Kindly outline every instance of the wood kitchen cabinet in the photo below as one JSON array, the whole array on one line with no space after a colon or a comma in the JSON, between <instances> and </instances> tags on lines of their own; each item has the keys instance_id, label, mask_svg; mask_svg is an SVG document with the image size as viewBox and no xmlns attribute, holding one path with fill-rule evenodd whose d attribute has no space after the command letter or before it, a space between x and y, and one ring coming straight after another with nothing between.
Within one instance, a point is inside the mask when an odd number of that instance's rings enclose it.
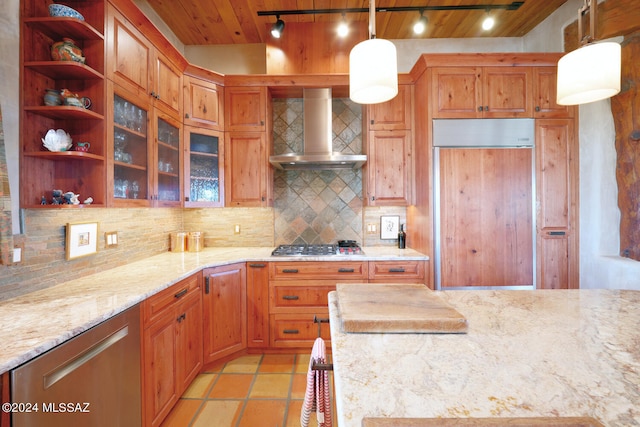
<instances>
[{"instance_id":1,"label":"wood kitchen cabinet","mask_svg":"<svg viewBox=\"0 0 640 427\"><path fill-rule=\"evenodd\" d=\"M268 263L260 262L249 262L247 265L247 348L268 348L270 344L269 335L269 272Z\"/></svg>"},{"instance_id":2,"label":"wood kitchen cabinet","mask_svg":"<svg viewBox=\"0 0 640 427\"><path fill-rule=\"evenodd\" d=\"M51 2L35 0L21 1L20 74L21 103L20 108L20 205L24 208L40 208L61 207L52 203L52 189L71 191L80 195L80 202L92 196L93 206L106 207L107 199L105 176L106 171L105 116L106 112L105 65L104 51L105 45L105 2L99 0L74 4L74 8L84 16L84 20L49 16L47 5ZM91 106L87 108L63 105L44 105L45 89L66 89L83 97L91 98ZM64 38L71 38L82 51L85 62L51 60L51 46ZM46 151L41 141L49 129L62 129L70 135L74 144L69 150L58 152ZM89 152L75 151L76 142L90 142Z\"/></svg>"},{"instance_id":3,"label":"wood kitchen cabinet","mask_svg":"<svg viewBox=\"0 0 640 427\"><path fill-rule=\"evenodd\" d=\"M432 76L431 96L432 102L432 118L502 118L533 117L532 67L527 66L509 67L466 67L435 67L431 70Z\"/></svg>"},{"instance_id":4,"label":"wood kitchen cabinet","mask_svg":"<svg viewBox=\"0 0 640 427\"><path fill-rule=\"evenodd\" d=\"M225 205L232 207L263 207L272 205L273 168L268 163L269 152L265 132L236 132L225 132L225 154L224 158L225 172Z\"/></svg>"},{"instance_id":5,"label":"wood kitchen cabinet","mask_svg":"<svg viewBox=\"0 0 640 427\"><path fill-rule=\"evenodd\" d=\"M379 131L402 130L411 129L413 120L413 85L408 85L400 84L398 87L398 94L393 98L386 102L376 104L372 104L366 107L366 122L370 131Z\"/></svg>"},{"instance_id":6,"label":"wood kitchen cabinet","mask_svg":"<svg viewBox=\"0 0 640 427\"><path fill-rule=\"evenodd\" d=\"M204 269L203 276L205 281L203 296L204 346L204 363L210 363L241 350L247 348L247 276L245 263L238 263L229 265Z\"/></svg>"},{"instance_id":7,"label":"wood kitchen cabinet","mask_svg":"<svg viewBox=\"0 0 640 427\"><path fill-rule=\"evenodd\" d=\"M224 88L214 83L194 76L184 75L183 79L184 91L184 114L183 123L190 126L206 128L220 131L224 130Z\"/></svg>"},{"instance_id":8,"label":"wood kitchen cabinet","mask_svg":"<svg viewBox=\"0 0 640 427\"><path fill-rule=\"evenodd\" d=\"M267 130L268 110L268 101L267 103L268 92L266 87L225 87L224 95L225 97L225 105L224 109L225 117L225 131L254 131L263 132Z\"/></svg>"},{"instance_id":9,"label":"wood kitchen cabinet","mask_svg":"<svg viewBox=\"0 0 640 427\"><path fill-rule=\"evenodd\" d=\"M536 155L537 257L537 289L579 288L578 241L579 234L578 225L578 150L575 133L575 119L538 119L536 123Z\"/></svg>"},{"instance_id":10,"label":"wood kitchen cabinet","mask_svg":"<svg viewBox=\"0 0 640 427\"><path fill-rule=\"evenodd\" d=\"M394 130L392 131L369 131L367 154L368 159L365 167L366 179L365 188L368 206L407 206L411 204L412 173L412 130Z\"/></svg>"},{"instance_id":11,"label":"wood kitchen cabinet","mask_svg":"<svg viewBox=\"0 0 640 427\"><path fill-rule=\"evenodd\" d=\"M373 283L377 282L384 283L422 283L426 284L425 279L425 273L427 265L427 261L421 261L408 260L404 261L369 261L369 268L368 282Z\"/></svg>"},{"instance_id":12,"label":"wood kitchen cabinet","mask_svg":"<svg viewBox=\"0 0 640 427\"><path fill-rule=\"evenodd\" d=\"M160 51L132 24L114 6L108 5L107 38L107 77L119 86L132 93L140 95L145 94L151 98L154 106L179 119L182 115L182 70L174 64Z\"/></svg>"},{"instance_id":13,"label":"wood kitchen cabinet","mask_svg":"<svg viewBox=\"0 0 640 427\"><path fill-rule=\"evenodd\" d=\"M112 95L110 117L112 125L108 130L107 139L114 142L109 148L108 156L109 164L108 184L110 191L110 205L118 207L143 206L155 206L170 207L181 206L182 176L182 126L176 118L160 110L151 107L146 96L134 96L129 92L108 82L109 91Z\"/></svg>"},{"instance_id":14,"label":"wood kitchen cabinet","mask_svg":"<svg viewBox=\"0 0 640 427\"><path fill-rule=\"evenodd\" d=\"M196 274L145 300L141 305L143 332L142 356L143 426L159 426L184 391L202 368L202 331L203 327L202 310L201 276Z\"/></svg>"},{"instance_id":15,"label":"wood kitchen cabinet","mask_svg":"<svg viewBox=\"0 0 640 427\"><path fill-rule=\"evenodd\" d=\"M188 126L184 125L184 155L185 185L184 192L185 196L184 207L219 207L224 205L224 133L219 131L206 128Z\"/></svg>"},{"instance_id":16,"label":"wood kitchen cabinet","mask_svg":"<svg viewBox=\"0 0 640 427\"><path fill-rule=\"evenodd\" d=\"M269 263L269 306L270 344L272 348L311 348L320 331L321 337L327 341L327 345L330 346L330 335L328 323L314 323L314 318L328 319L328 293L335 290L336 283L360 283L367 282L368 272L368 263L360 261L314 262L301 261L293 262L275 262Z\"/></svg>"},{"instance_id":17,"label":"wood kitchen cabinet","mask_svg":"<svg viewBox=\"0 0 640 427\"><path fill-rule=\"evenodd\" d=\"M411 204L412 195L413 165L412 155L413 147L412 129L413 119L413 87L409 85L398 85L398 95L391 100L383 103L368 106L365 111L365 122L369 124L365 149L367 156L367 163L363 166L364 182L364 189L368 206L406 206Z\"/></svg>"},{"instance_id":18,"label":"wood kitchen cabinet","mask_svg":"<svg viewBox=\"0 0 640 427\"><path fill-rule=\"evenodd\" d=\"M557 104L557 67L533 67L533 80L534 118L572 118L575 114L576 107Z\"/></svg>"}]
</instances>

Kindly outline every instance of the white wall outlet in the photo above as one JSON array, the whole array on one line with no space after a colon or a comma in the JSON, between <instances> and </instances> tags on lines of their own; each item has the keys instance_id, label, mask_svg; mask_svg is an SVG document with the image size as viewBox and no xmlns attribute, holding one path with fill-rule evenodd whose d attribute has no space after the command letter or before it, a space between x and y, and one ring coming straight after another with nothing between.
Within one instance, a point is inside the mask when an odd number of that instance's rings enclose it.
<instances>
[{"instance_id":1,"label":"white wall outlet","mask_svg":"<svg viewBox=\"0 0 640 427\"><path fill-rule=\"evenodd\" d=\"M234 234L240 234L241 232L241 225L239 224L235 224L234 227Z\"/></svg>"},{"instance_id":2,"label":"white wall outlet","mask_svg":"<svg viewBox=\"0 0 640 427\"><path fill-rule=\"evenodd\" d=\"M367 234L376 234L377 232L377 224L375 223L368 223L367 226L366 230Z\"/></svg>"},{"instance_id":3,"label":"white wall outlet","mask_svg":"<svg viewBox=\"0 0 640 427\"><path fill-rule=\"evenodd\" d=\"M12 261L14 263L20 263L22 260L22 248L18 247L13 248Z\"/></svg>"},{"instance_id":4,"label":"white wall outlet","mask_svg":"<svg viewBox=\"0 0 640 427\"><path fill-rule=\"evenodd\" d=\"M118 242L118 238L117 231L112 231L114 232L105 232L105 244L106 248L111 248L117 246Z\"/></svg>"}]
</instances>

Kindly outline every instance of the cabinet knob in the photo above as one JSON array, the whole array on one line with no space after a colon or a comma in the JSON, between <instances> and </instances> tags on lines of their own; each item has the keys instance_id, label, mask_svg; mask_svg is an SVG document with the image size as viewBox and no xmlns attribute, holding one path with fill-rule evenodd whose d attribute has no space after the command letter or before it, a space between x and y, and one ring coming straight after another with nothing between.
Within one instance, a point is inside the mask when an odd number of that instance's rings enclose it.
<instances>
[{"instance_id":1,"label":"cabinet knob","mask_svg":"<svg viewBox=\"0 0 640 427\"><path fill-rule=\"evenodd\" d=\"M487 106L485 106L484 109L484 111L489 111L489 107Z\"/></svg>"},{"instance_id":2,"label":"cabinet knob","mask_svg":"<svg viewBox=\"0 0 640 427\"><path fill-rule=\"evenodd\" d=\"M536 112L540 112L541 109L540 106L536 106L535 109Z\"/></svg>"},{"instance_id":3,"label":"cabinet knob","mask_svg":"<svg viewBox=\"0 0 640 427\"><path fill-rule=\"evenodd\" d=\"M479 112L482 112L483 110L483 106L479 106L478 109Z\"/></svg>"},{"instance_id":4,"label":"cabinet knob","mask_svg":"<svg viewBox=\"0 0 640 427\"><path fill-rule=\"evenodd\" d=\"M189 119L190 117L191 116L187 113L185 113L185 118Z\"/></svg>"},{"instance_id":5,"label":"cabinet knob","mask_svg":"<svg viewBox=\"0 0 640 427\"><path fill-rule=\"evenodd\" d=\"M372 125L376 122L372 119L370 121L371 126Z\"/></svg>"},{"instance_id":6,"label":"cabinet knob","mask_svg":"<svg viewBox=\"0 0 640 427\"><path fill-rule=\"evenodd\" d=\"M264 126L265 122L261 120L260 123L261 126Z\"/></svg>"}]
</instances>

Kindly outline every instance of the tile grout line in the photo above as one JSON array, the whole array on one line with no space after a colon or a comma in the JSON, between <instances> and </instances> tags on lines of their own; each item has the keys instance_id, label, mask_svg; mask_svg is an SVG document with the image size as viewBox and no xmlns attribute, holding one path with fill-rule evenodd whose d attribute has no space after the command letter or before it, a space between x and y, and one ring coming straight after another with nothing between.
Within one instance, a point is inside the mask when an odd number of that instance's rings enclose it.
<instances>
[{"instance_id":1,"label":"tile grout line","mask_svg":"<svg viewBox=\"0 0 640 427\"><path fill-rule=\"evenodd\" d=\"M191 420L188 424L188 427L193 427L199 415L203 409L207 401L209 400L208 397L214 387L220 379L220 376L225 367L226 367L226 361L217 373L211 372L217 376L212 383L207 389L206 393L204 395L201 399L201 402L194 414Z\"/></svg>"}]
</instances>

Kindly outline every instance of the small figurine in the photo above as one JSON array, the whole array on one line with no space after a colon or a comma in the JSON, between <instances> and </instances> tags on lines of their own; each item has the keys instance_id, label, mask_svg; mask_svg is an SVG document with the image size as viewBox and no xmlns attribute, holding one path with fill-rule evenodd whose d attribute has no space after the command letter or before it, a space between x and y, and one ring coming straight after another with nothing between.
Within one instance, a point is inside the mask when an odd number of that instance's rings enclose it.
<instances>
[{"instance_id":1,"label":"small figurine","mask_svg":"<svg viewBox=\"0 0 640 427\"><path fill-rule=\"evenodd\" d=\"M52 191L53 197L53 201L51 202L55 205L59 205L64 204L64 201L63 194L62 190L54 190Z\"/></svg>"},{"instance_id":2,"label":"small figurine","mask_svg":"<svg viewBox=\"0 0 640 427\"><path fill-rule=\"evenodd\" d=\"M42 205L46 205L47 204L45 196L43 195L41 198L40 204Z\"/></svg>"},{"instance_id":3,"label":"small figurine","mask_svg":"<svg viewBox=\"0 0 640 427\"><path fill-rule=\"evenodd\" d=\"M83 201L83 204L88 205L89 205L93 202L93 198L91 197L89 197Z\"/></svg>"}]
</instances>

